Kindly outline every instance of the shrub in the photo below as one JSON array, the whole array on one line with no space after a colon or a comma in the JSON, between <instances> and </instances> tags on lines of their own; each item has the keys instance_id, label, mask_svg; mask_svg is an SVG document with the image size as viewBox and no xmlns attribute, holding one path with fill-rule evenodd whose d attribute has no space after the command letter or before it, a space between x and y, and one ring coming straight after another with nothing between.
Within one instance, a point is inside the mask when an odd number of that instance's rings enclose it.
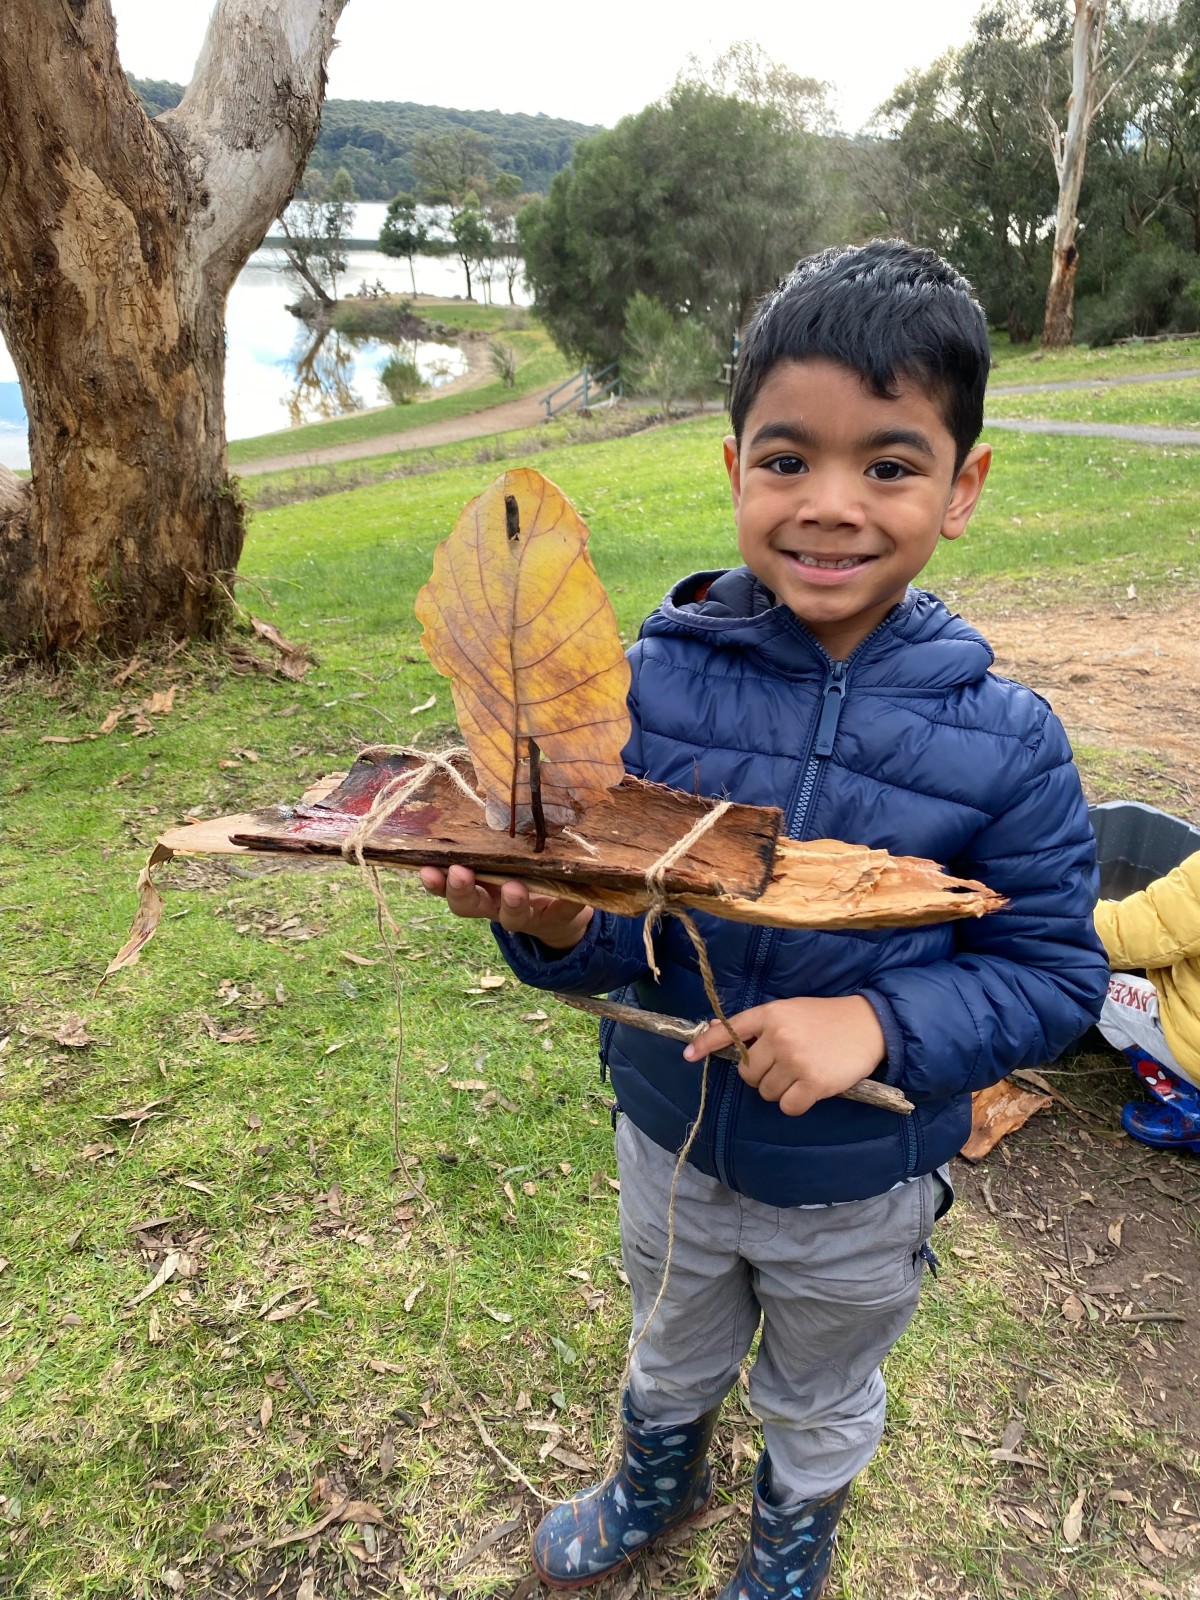
<instances>
[{"instance_id":1,"label":"shrub","mask_svg":"<svg viewBox=\"0 0 1200 1600\"><path fill-rule=\"evenodd\" d=\"M394 405L410 404L427 386L415 362L394 354L379 370L379 380Z\"/></svg>"},{"instance_id":2,"label":"shrub","mask_svg":"<svg viewBox=\"0 0 1200 1600\"><path fill-rule=\"evenodd\" d=\"M692 320L677 321L663 304L639 292L627 304L625 326L625 358L622 365L627 387L655 396L664 417L669 416L672 403L685 397L702 399L711 392L717 380L717 357L709 330Z\"/></svg>"},{"instance_id":3,"label":"shrub","mask_svg":"<svg viewBox=\"0 0 1200 1600\"><path fill-rule=\"evenodd\" d=\"M1188 333L1200 329L1200 259L1167 243L1131 256L1115 279L1106 297L1090 299L1080 305L1077 317L1082 337L1092 345L1108 344L1119 338L1148 337L1161 333Z\"/></svg>"},{"instance_id":4,"label":"shrub","mask_svg":"<svg viewBox=\"0 0 1200 1600\"><path fill-rule=\"evenodd\" d=\"M498 339L489 340L489 353L492 370L502 381L506 387L514 387L518 368L518 357L513 347L507 343Z\"/></svg>"},{"instance_id":5,"label":"shrub","mask_svg":"<svg viewBox=\"0 0 1200 1600\"><path fill-rule=\"evenodd\" d=\"M387 342L424 337L425 327L423 320L414 314L411 301L404 298L383 297L370 294L342 299L333 315L333 327L339 332L356 338L372 338Z\"/></svg>"}]
</instances>

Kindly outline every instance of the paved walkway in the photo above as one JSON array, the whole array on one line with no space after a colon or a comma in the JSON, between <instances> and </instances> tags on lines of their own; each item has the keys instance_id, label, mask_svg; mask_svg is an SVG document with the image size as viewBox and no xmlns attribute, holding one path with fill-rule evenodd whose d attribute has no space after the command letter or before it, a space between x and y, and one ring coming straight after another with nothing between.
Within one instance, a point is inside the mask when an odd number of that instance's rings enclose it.
<instances>
[{"instance_id":1,"label":"paved walkway","mask_svg":"<svg viewBox=\"0 0 1200 1600\"><path fill-rule=\"evenodd\" d=\"M1018 395L1076 390L1089 390L1153 382L1172 381L1200 378L1200 368L1187 368L1140 374L1132 374L1065 381L1012 385L989 385L988 392L989 396L1002 395Z\"/></svg>"},{"instance_id":2,"label":"paved walkway","mask_svg":"<svg viewBox=\"0 0 1200 1600\"><path fill-rule=\"evenodd\" d=\"M1169 445L1200 446L1200 430L1169 428L1145 425L1114 424L1043 419L1005 419L988 416L985 421L985 430L994 429L1031 433L1115 439L1149 445Z\"/></svg>"}]
</instances>

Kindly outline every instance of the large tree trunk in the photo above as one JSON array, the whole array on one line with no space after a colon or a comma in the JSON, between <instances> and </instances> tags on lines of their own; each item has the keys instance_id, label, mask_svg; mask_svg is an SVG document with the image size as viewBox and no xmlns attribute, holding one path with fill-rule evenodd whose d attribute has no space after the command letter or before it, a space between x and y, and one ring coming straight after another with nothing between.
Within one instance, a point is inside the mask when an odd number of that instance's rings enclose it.
<instances>
[{"instance_id":1,"label":"large tree trunk","mask_svg":"<svg viewBox=\"0 0 1200 1600\"><path fill-rule=\"evenodd\" d=\"M1077 243L1078 205L1086 154L1087 140L1095 110L1107 0L1076 0L1072 48L1072 85L1065 136L1054 124L1052 148L1060 184L1056 214L1053 260L1041 341L1042 348L1064 347L1072 342L1074 330L1074 289L1078 258Z\"/></svg>"},{"instance_id":2,"label":"large tree trunk","mask_svg":"<svg viewBox=\"0 0 1200 1600\"><path fill-rule=\"evenodd\" d=\"M316 137L324 74L343 0L219 0L191 86L178 108L151 122L119 68L110 0L3 0L0 18L0 323L21 380L29 419L32 478L25 484L0 468L0 648L40 657L79 647L127 648L149 637L211 634L220 621L245 532L239 499L227 473L223 394L225 301L235 276L289 198Z\"/></svg>"}]
</instances>

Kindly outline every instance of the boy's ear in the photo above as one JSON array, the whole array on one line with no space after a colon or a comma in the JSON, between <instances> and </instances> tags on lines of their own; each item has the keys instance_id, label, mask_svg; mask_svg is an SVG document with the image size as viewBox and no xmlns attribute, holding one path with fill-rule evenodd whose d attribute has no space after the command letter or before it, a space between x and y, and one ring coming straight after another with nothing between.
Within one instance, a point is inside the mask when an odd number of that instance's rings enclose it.
<instances>
[{"instance_id":1,"label":"boy's ear","mask_svg":"<svg viewBox=\"0 0 1200 1600\"><path fill-rule=\"evenodd\" d=\"M739 507L741 490L739 457L736 438L732 434L723 440L723 454L730 481L734 513L737 514Z\"/></svg>"},{"instance_id":2,"label":"boy's ear","mask_svg":"<svg viewBox=\"0 0 1200 1600\"><path fill-rule=\"evenodd\" d=\"M989 445L980 444L975 446L967 456L954 481L940 532L942 537L955 539L962 535L977 504L991 464L992 450Z\"/></svg>"}]
</instances>

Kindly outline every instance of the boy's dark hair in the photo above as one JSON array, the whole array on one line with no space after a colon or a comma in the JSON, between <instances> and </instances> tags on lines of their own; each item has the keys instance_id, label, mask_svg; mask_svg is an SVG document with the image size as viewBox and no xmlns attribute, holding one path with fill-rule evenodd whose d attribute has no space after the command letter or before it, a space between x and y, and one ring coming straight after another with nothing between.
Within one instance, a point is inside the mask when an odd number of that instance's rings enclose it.
<instances>
[{"instance_id":1,"label":"boy's dark hair","mask_svg":"<svg viewBox=\"0 0 1200 1600\"><path fill-rule=\"evenodd\" d=\"M742 345L730 392L730 417L739 445L748 412L765 379L780 361L825 358L851 368L879 397L895 397L897 378L913 381L939 403L956 447L956 472L981 433L990 351L986 318L966 279L934 252L894 239L823 251L802 259L778 288L759 304Z\"/></svg>"}]
</instances>

